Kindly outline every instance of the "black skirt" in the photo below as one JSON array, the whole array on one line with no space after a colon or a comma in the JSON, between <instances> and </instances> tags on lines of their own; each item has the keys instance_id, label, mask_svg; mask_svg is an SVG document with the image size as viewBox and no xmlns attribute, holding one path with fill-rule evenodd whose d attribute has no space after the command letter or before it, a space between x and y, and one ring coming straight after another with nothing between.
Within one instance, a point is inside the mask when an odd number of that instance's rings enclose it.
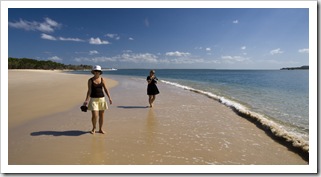
<instances>
[{"instance_id":1,"label":"black skirt","mask_svg":"<svg viewBox=\"0 0 321 177\"><path fill-rule=\"evenodd\" d=\"M148 84L147 89L147 95L156 95L160 93L156 85L157 84L152 83L150 84Z\"/></svg>"}]
</instances>

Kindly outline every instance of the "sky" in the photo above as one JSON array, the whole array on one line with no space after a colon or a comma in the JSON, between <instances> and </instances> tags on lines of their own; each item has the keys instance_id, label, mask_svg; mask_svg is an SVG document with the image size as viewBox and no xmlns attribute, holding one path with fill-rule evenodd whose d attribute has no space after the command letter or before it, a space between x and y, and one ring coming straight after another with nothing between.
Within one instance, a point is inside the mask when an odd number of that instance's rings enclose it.
<instances>
[{"instance_id":1,"label":"sky","mask_svg":"<svg viewBox=\"0 0 321 177\"><path fill-rule=\"evenodd\" d=\"M73 64L100 65L104 68L119 68L188 69L279 69L285 67L295 67L309 64L309 8L304 8L8 8L8 56L16 58L30 58L40 60L49 60L66 64Z\"/></svg>"}]
</instances>

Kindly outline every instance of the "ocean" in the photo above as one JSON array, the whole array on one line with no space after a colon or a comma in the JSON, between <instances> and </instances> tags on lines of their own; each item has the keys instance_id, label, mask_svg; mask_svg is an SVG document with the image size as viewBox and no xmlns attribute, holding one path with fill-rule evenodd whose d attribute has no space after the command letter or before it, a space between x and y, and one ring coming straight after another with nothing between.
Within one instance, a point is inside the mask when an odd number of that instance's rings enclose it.
<instances>
[{"instance_id":1,"label":"ocean","mask_svg":"<svg viewBox=\"0 0 321 177\"><path fill-rule=\"evenodd\" d=\"M295 146L308 151L309 141L309 70L221 70L199 69L158 69L155 74L161 82L192 91L198 94L202 94L207 96L207 98L216 100L227 106L232 108L236 112L250 117L264 126L270 129L272 133L289 141ZM104 75L123 75L140 77L145 80L150 71L146 69L120 69L112 71L104 71ZM78 71L77 73L84 73L85 71Z\"/></svg>"}]
</instances>

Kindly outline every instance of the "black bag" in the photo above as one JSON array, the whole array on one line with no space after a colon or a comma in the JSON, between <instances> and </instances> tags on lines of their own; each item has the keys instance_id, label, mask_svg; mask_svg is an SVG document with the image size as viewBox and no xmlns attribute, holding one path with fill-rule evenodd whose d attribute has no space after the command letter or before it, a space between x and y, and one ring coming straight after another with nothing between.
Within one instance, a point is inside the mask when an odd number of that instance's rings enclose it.
<instances>
[{"instance_id":1,"label":"black bag","mask_svg":"<svg viewBox=\"0 0 321 177\"><path fill-rule=\"evenodd\" d=\"M83 105L83 106L80 107L81 111L86 112L87 112L88 107Z\"/></svg>"}]
</instances>

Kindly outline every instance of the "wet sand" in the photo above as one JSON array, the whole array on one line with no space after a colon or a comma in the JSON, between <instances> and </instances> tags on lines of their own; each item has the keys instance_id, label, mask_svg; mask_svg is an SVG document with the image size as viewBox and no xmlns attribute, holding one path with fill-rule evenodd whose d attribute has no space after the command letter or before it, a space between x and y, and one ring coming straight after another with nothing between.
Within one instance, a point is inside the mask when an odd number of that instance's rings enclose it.
<instances>
[{"instance_id":1,"label":"wet sand","mask_svg":"<svg viewBox=\"0 0 321 177\"><path fill-rule=\"evenodd\" d=\"M156 165L287 165L308 165L308 163L297 154L274 140L263 131L247 120L239 116L229 108L216 101L192 92L161 83L157 84L161 93L157 97L154 108L147 108L146 82L144 78L124 76L111 76L107 78L118 81L118 85L110 89L113 103L105 113L104 129L106 134L90 134L91 124L91 112L84 113L80 111L79 107L85 97L86 85L81 86L83 82L87 80L89 76L73 75L64 78L76 86L73 93L62 90L64 84L50 84L66 75L59 73L46 73L28 78L32 84L24 84L29 90L27 95L15 92L11 88L18 85L17 79L13 80L14 73L9 73L9 165ZM34 115L34 106L22 104L19 100L29 103L37 96L42 100L48 100L48 92L54 101L64 102L59 104L69 105L55 112L51 109L45 109L46 104L40 104L36 106L38 115ZM45 89L41 93L32 91L39 83L50 82L43 85ZM19 109L25 108L24 114L18 113L13 108L12 104L19 101ZM71 100L60 101L67 96ZM60 87L60 92L54 92Z\"/></svg>"}]
</instances>

